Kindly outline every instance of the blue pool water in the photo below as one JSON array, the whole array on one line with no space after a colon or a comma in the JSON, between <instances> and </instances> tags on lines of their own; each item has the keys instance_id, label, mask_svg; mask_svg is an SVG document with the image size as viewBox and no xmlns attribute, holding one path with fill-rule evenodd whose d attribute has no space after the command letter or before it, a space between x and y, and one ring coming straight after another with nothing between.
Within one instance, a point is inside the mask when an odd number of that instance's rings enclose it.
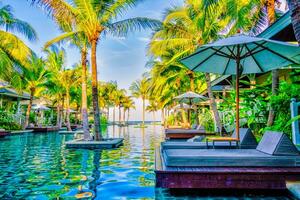
<instances>
[{"instance_id":1,"label":"blue pool water","mask_svg":"<svg viewBox=\"0 0 300 200\"><path fill-rule=\"evenodd\" d=\"M64 142L73 139L73 135L59 135L58 133L38 134L29 133L22 135L10 136L0 140L0 199L92 199L91 196L95 199L101 199L105 200L114 199L225 199L289 199L288 197L282 196L247 195L241 194L234 197L234 195L224 197L220 196L204 196L198 191L194 193L189 191L181 192L174 192L167 190L155 189L154 160L154 152L155 148L163 139L162 128L159 126L150 126L145 129L135 128L132 126L120 128L109 126L106 134L110 137L125 137L124 145L118 149L97 151L87 150L71 150L65 148Z\"/></svg>"}]
</instances>

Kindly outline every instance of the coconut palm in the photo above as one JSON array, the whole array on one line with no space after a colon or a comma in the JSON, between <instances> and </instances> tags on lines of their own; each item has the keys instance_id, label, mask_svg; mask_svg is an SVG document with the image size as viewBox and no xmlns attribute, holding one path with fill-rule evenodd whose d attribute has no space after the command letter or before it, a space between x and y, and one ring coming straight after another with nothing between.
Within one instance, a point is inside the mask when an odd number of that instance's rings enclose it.
<instances>
[{"instance_id":1,"label":"coconut palm","mask_svg":"<svg viewBox=\"0 0 300 200\"><path fill-rule=\"evenodd\" d=\"M19 33L26 37L28 39L32 41L34 41L37 39L37 35L34 29L26 22L19 19L14 16L14 12L13 8L9 5L6 5L0 8L0 26L4 28L6 32L14 32Z\"/></svg>"},{"instance_id":2,"label":"coconut palm","mask_svg":"<svg viewBox=\"0 0 300 200\"><path fill-rule=\"evenodd\" d=\"M167 65L178 65L178 59L195 51L198 46L215 40L225 35L234 34L238 32L247 32L255 25L259 17L261 4L259 0L249 1L251 0L242 1L228 0L230 1L216 0L217 1L204 0L200 1L196 0L185 1L184 7L177 7L167 10L163 25L153 36L149 46L149 51L151 55L161 58L169 57L168 60ZM215 121L219 130L223 129L221 123L214 96L213 95L210 82L211 82L210 74L206 73L205 76L200 78L205 78L208 93L210 100L210 106L214 114Z\"/></svg>"},{"instance_id":3,"label":"coconut palm","mask_svg":"<svg viewBox=\"0 0 300 200\"><path fill-rule=\"evenodd\" d=\"M46 93L50 95L51 95L51 97L55 99L57 108L57 125L60 129L61 128L63 120L63 111L66 93L65 89L62 84L61 81L61 74L65 67L65 53L64 49L59 49L55 46L52 46L44 51L47 53L46 63L46 67L49 72L50 75L46 84L47 88Z\"/></svg>"},{"instance_id":4,"label":"coconut palm","mask_svg":"<svg viewBox=\"0 0 300 200\"><path fill-rule=\"evenodd\" d=\"M129 89L130 89L131 92L133 97L137 98L141 98L142 100L142 126L144 126L145 118L145 102L148 97L149 87L149 79L147 77L143 76L143 78L132 83Z\"/></svg>"},{"instance_id":5,"label":"coconut palm","mask_svg":"<svg viewBox=\"0 0 300 200\"><path fill-rule=\"evenodd\" d=\"M16 73L14 77L13 78L14 85L18 85L28 91L29 91L30 97L30 98L26 113L24 127L25 128L28 126L29 122L29 117L31 110L33 100L34 96L38 95L41 92L45 85L48 79L49 74L45 68L45 63L43 59L38 57L34 55L33 54L30 60L30 65L26 67L22 67L21 72L22 73Z\"/></svg>"},{"instance_id":6,"label":"coconut palm","mask_svg":"<svg viewBox=\"0 0 300 200\"><path fill-rule=\"evenodd\" d=\"M131 97L127 96L126 96L123 103L124 113L123 112L124 116L124 122L125 120L125 112L127 112L127 121L126 119L127 124L128 124L130 116L130 111L131 109L135 109L135 107L136 109L135 104Z\"/></svg>"},{"instance_id":7,"label":"coconut palm","mask_svg":"<svg viewBox=\"0 0 300 200\"><path fill-rule=\"evenodd\" d=\"M156 121L155 116L155 112L157 112L159 108L157 102L153 100L150 100L149 105L146 107L146 111L151 112L152 112L153 116L153 121L155 122Z\"/></svg>"},{"instance_id":8,"label":"coconut palm","mask_svg":"<svg viewBox=\"0 0 300 200\"><path fill-rule=\"evenodd\" d=\"M82 97L81 104L82 122L83 126L84 138L85 140L89 140L90 138L88 118L87 95L87 63L88 43L87 39L84 34L70 34L68 38L65 34L60 37L54 38L55 39L49 41L45 44L45 48L49 48L48 47L57 43L65 42L69 42L74 45L79 49L81 56L81 67L82 71L81 80L81 99ZM58 24L64 32L68 32L72 31L72 28L59 21L58 20Z\"/></svg>"},{"instance_id":9,"label":"coconut palm","mask_svg":"<svg viewBox=\"0 0 300 200\"><path fill-rule=\"evenodd\" d=\"M98 84L97 61L96 55L97 51L97 45L100 38L109 33L114 36L125 36L130 32L147 28L155 28L159 26L160 22L146 18L139 17L117 21L113 20L129 8L136 5L137 1L135 0L126 0L122 1L116 0L103 1L85 0L74 0L70 1L58 0L33 0L31 1L40 3L46 7L57 21L59 21L70 26L75 26L75 31L66 33L59 38L68 37L73 34L84 34L88 40L88 41L91 46L91 56L92 78L92 85L93 107L94 115L95 135L95 139L98 140L102 139L101 132L100 115L98 101Z\"/></svg>"},{"instance_id":10,"label":"coconut palm","mask_svg":"<svg viewBox=\"0 0 300 200\"><path fill-rule=\"evenodd\" d=\"M119 110L119 125L122 124L122 117L121 108L123 107L123 103L126 96L126 90L122 89L120 89L116 91L115 95L116 95L114 100L115 100L114 104L116 105L114 106L117 106Z\"/></svg>"},{"instance_id":11,"label":"coconut palm","mask_svg":"<svg viewBox=\"0 0 300 200\"><path fill-rule=\"evenodd\" d=\"M184 7L175 8L168 10L167 14L164 20L164 24L162 28L154 34L149 48L150 53L156 56L163 57L167 56L171 57L169 64L170 65L179 61L176 61L183 56L193 52L199 45L204 44L219 37L218 33L225 28L228 21L225 17L222 21L221 17L223 14L222 10L216 10L213 15L204 14L200 8L204 6L200 1L188 1ZM207 72L205 75L207 85L207 89L210 100L210 105L213 112L217 126L221 129L222 125L219 116L215 100L210 85L210 76Z\"/></svg>"},{"instance_id":12,"label":"coconut palm","mask_svg":"<svg viewBox=\"0 0 300 200\"><path fill-rule=\"evenodd\" d=\"M101 83L99 94L100 101L100 104L104 104L101 106L104 108L106 108L107 112L107 119L109 119L109 115L110 107L115 104L114 103L115 96L114 95L114 91L117 91L117 83L112 81L111 82L103 83Z\"/></svg>"},{"instance_id":13,"label":"coconut palm","mask_svg":"<svg viewBox=\"0 0 300 200\"><path fill-rule=\"evenodd\" d=\"M65 70L61 72L60 80L61 84L64 88L66 92L66 124L68 131L72 131L70 124L70 95L71 87L76 87L76 84L78 84L80 80L77 73L76 74L76 70L72 69L68 69L70 70Z\"/></svg>"},{"instance_id":14,"label":"coconut palm","mask_svg":"<svg viewBox=\"0 0 300 200\"><path fill-rule=\"evenodd\" d=\"M12 7L8 5L5 5L0 8L0 29L1 27L0 34L0 65L1 77L9 82L15 70L15 64L19 65L28 66L30 62L29 59L31 55L31 50L20 38L12 33L16 33L20 34L31 41L35 41L37 39L37 35L33 28L27 23L15 17Z\"/></svg>"}]
</instances>

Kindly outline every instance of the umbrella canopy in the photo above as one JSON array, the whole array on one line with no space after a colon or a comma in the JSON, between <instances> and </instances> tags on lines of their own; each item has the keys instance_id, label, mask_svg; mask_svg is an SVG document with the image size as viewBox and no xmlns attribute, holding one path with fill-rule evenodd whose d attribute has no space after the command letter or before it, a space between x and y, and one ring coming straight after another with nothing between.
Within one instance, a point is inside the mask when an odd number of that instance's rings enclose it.
<instances>
[{"instance_id":1,"label":"umbrella canopy","mask_svg":"<svg viewBox=\"0 0 300 200\"><path fill-rule=\"evenodd\" d=\"M176 99L180 102L182 102L190 104L190 105L195 102L199 102L208 100L208 98L204 96L203 96L191 91L184 93L178 96L174 97L174 99Z\"/></svg>"},{"instance_id":2,"label":"umbrella canopy","mask_svg":"<svg viewBox=\"0 0 300 200\"><path fill-rule=\"evenodd\" d=\"M176 97L173 98L176 99L181 103L187 103L190 107L190 109L193 103L196 103L208 100L208 98L204 96L203 96L191 91L184 93ZM188 109L188 119L190 122L190 113Z\"/></svg>"},{"instance_id":3,"label":"umbrella canopy","mask_svg":"<svg viewBox=\"0 0 300 200\"><path fill-rule=\"evenodd\" d=\"M181 104L179 104L173 107L174 110L182 109L187 110L191 108L192 107L187 104L183 103Z\"/></svg>"},{"instance_id":4,"label":"umbrella canopy","mask_svg":"<svg viewBox=\"0 0 300 200\"><path fill-rule=\"evenodd\" d=\"M36 110L49 110L51 109L43 105L35 105L31 107L33 108L31 109Z\"/></svg>"},{"instance_id":5,"label":"umbrella canopy","mask_svg":"<svg viewBox=\"0 0 300 200\"><path fill-rule=\"evenodd\" d=\"M200 47L195 53L181 60L182 63L190 69L194 71L204 72L221 74L236 75L236 93L237 91L236 100L236 131L237 139L239 139L239 76L242 74L248 74L261 73L295 64L299 64L300 60L300 49L298 46L281 42L270 40L263 38L252 37L244 35L237 35L235 36L229 37Z\"/></svg>"},{"instance_id":6,"label":"umbrella canopy","mask_svg":"<svg viewBox=\"0 0 300 200\"><path fill-rule=\"evenodd\" d=\"M289 44L282 42L275 41L263 38L260 38L242 35L238 35L223 39L222 39L213 43L201 46L195 53L181 60L181 62L194 71L206 72L227 75L232 75L237 74L236 70L237 66L237 60L239 63L239 74L248 74L261 73L287 66L293 64L298 64L300 57L300 48L296 45Z\"/></svg>"}]
</instances>

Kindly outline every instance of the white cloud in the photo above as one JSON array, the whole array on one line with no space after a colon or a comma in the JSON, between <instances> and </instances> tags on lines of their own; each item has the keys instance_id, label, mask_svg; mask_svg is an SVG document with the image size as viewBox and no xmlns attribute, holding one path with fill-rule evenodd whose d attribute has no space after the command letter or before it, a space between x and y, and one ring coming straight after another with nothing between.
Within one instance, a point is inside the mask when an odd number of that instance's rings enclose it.
<instances>
[{"instance_id":1,"label":"white cloud","mask_svg":"<svg viewBox=\"0 0 300 200\"><path fill-rule=\"evenodd\" d=\"M139 37L138 40L144 42L148 42L146 43L150 42L150 38L146 37Z\"/></svg>"}]
</instances>

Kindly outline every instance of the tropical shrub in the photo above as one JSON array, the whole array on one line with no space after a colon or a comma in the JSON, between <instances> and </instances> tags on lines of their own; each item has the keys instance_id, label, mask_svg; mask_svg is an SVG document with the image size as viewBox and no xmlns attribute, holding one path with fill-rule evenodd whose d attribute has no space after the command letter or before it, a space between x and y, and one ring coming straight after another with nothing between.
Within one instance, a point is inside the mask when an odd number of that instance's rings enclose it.
<instances>
[{"instance_id":1,"label":"tropical shrub","mask_svg":"<svg viewBox=\"0 0 300 200\"><path fill-rule=\"evenodd\" d=\"M11 130L20 130L22 129L21 125L20 125L15 122L14 121L11 115L10 115L6 112L2 110L0 110L0 129Z\"/></svg>"},{"instance_id":2,"label":"tropical shrub","mask_svg":"<svg viewBox=\"0 0 300 200\"><path fill-rule=\"evenodd\" d=\"M101 115L101 120L100 118L101 125L105 125L108 124L108 120L107 119L105 116ZM94 119L90 119L89 122L89 124L93 124L94 123Z\"/></svg>"},{"instance_id":3,"label":"tropical shrub","mask_svg":"<svg viewBox=\"0 0 300 200\"><path fill-rule=\"evenodd\" d=\"M276 112L275 118L274 125L270 127L264 128L267 130L282 131L287 134L291 136L292 131L291 128L291 120L290 107L290 103L292 98L296 98L299 102L300 98L300 92L299 94L300 88L300 84L297 84L285 82L281 82L279 88L279 90L278 95L270 97L270 103L273 107L275 110L275 114Z\"/></svg>"},{"instance_id":4,"label":"tropical shrub","mask_svg":"<svg viewBox=\"0 0 300 200\"><path fill-rule=\"evenodd\" d=\"M204 127L206 131L211 131L211 132L215 130L215 126L214 119L210 110L206 108L204 109L203 109L201 114L199 114L199 124L203 126Z\"/></svg>"}]
</instances>

